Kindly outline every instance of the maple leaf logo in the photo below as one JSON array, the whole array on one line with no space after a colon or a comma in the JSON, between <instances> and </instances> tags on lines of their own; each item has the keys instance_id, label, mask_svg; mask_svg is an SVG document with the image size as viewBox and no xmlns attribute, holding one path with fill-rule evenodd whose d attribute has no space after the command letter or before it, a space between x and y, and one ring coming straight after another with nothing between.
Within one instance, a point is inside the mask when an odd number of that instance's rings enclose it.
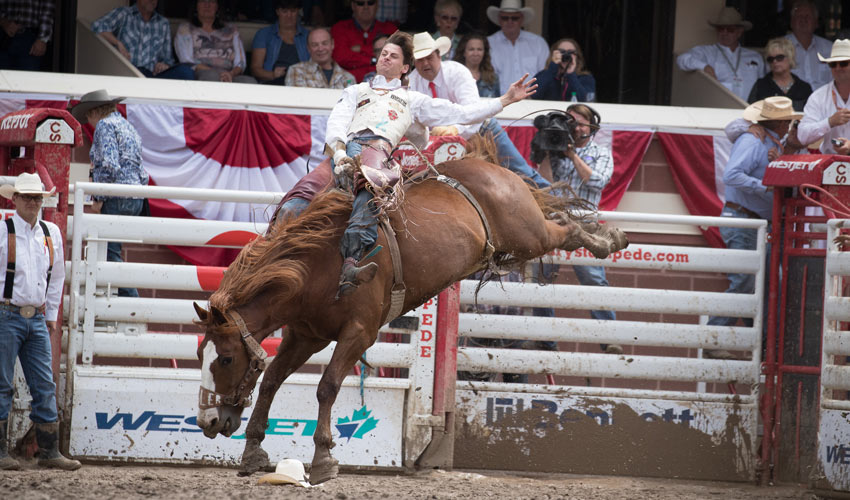
<instances>
[{"instance_id":1,"label":"maple leaf logo","mask_svg":"<svg viewBox=\"0 0 850 500\"><path fill-rule=\"evenodd\" d=\"M371 416L371 411L365 406L353 412L351 417L343 417L337 419L336 427L340 434L340 438L347 438L348 442L352 438L362 439L364 435L376 427L379 420Z\"/></svg>"}]
</instances>

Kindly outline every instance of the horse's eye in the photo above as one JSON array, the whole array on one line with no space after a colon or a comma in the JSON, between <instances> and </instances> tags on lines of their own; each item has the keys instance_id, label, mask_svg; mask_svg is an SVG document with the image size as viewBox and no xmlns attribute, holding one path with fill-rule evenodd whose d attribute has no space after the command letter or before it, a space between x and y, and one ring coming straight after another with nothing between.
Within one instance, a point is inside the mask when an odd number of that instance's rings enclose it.
<instances>
[{"instance_id":1,"label":"horse's eye","mask_svg":"<svg viewBox=\"0 0 850 500\"><path fill-rule=\"evenodd\" d=\"M223 366L227 366L231 364L233 360L233 358L231 357L223 357L221 358L220 359L220 364Z\"/></svg>"}]
</instances>

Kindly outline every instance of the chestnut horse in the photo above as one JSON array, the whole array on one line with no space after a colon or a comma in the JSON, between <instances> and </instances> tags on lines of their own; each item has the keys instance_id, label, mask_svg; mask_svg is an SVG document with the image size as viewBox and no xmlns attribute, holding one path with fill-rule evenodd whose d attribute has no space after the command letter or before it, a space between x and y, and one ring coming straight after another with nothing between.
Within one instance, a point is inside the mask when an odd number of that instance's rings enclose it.
<instances>
[{"instance_id":1,"label":"chestnut horse","mask_svg":"<svg viewBox=\"0 0 850 500\"><path fill-rule=\"evenodd\" d=\"M250 405L250 395L263 368L264 354L258 343L285 324L278 352L263 378L255 408L248 424L240 474L248 474L269 466L268 454L262 449L271 401L284 380L316 353L334 341L338 342L316 390L319 407L310 481L315 484L337 477L338 463L332 456L331 409L345 376L377 338L379 328L387 321L394 275L390 251L381 251L365 260L379 263L378 275L351 294L335 301L341 259L339 242L351 210L350 198L335 190L319 195L299 217L276 224L271 233L248 244L225 273L218 290L210 297L209 312L195 305L205 336L197 351L203 369L197 422L207 437L230 436L238 429L243 408ZM406 187L401 209L388 214L398 238L406 287L403 311L412 310L453 283L487 267L487 237L481 216L461 192L433 177ZM555 249L573 250L583 246L600 258L629 245L623 232L598 224L577 222L563 212L545 217L559 203L555 197L533 192L517 175L504 168L478 159L467 158L437 165L438 172L457 180L473 194L490 224L494 258L535 259ZM377 243L389 249L383 229Z\"/></svg>"}]
</instances>

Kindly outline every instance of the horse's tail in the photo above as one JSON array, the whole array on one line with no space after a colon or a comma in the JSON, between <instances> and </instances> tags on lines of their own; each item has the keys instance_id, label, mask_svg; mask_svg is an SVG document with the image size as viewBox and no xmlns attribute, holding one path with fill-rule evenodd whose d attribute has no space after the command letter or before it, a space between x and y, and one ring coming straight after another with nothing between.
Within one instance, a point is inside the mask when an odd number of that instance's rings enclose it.
<instances>
[{"instance_id":1,"label":"horse's tail","mask_svg":"<svg viewBox=\"0 0 850 500\"><path fill-rule=\"evenodd\" d=\"M470 138L466 140L466 152L462 158L477 158L497 165L501 164L496 144L492 132L489 131L484 134L473 134Z\"/></svg>"},{"instance_id":2,"label":"horse's tail","mask_svg":"<svg viewBox=\"0 0 850 500\"><path fill-rule=\"evenodd\" d=\"M552 212L562 212L568 215L571 219L580 221L586 219L588 215L579 215L579 211L587 214L595 212L595 207L587 201L577 196L575 192L567 182L562 181L554 183L549 187L545 188L537 188L530 185L528 186L538 206L547 218Z\"/></svg>"}]
</instances>

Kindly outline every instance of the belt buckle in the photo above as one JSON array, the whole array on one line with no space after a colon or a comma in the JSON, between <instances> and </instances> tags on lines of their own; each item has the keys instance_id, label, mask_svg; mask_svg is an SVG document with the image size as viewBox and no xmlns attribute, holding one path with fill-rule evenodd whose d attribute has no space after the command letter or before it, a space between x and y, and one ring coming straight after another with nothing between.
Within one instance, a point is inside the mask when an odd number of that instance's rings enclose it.
<instances>
[{"instance_id":1,"label":"belt buckle","mask_svg":"<svg viewBox=\"0 0 850 500\"><path fill-rule=\"evenodd\" d=\"M35 315L37 310L35 306L28 305L26 306L21 306L19 310L20 315L26 319L30 319Z\"/></svg>"}]
</instances>

